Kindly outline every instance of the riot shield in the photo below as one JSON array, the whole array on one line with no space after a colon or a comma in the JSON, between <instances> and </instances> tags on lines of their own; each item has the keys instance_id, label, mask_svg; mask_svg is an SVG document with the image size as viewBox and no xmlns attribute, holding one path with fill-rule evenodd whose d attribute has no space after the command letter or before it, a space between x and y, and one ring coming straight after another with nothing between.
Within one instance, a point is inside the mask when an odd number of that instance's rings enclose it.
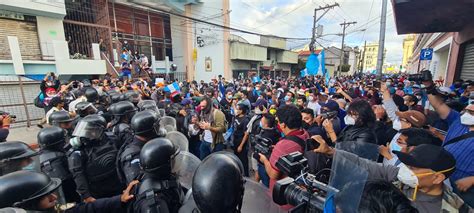
<instances>
[{"instance_id":1,"label":"riot shield","mask_svg":"<svg viewBox=\"0 0 474 213\"><path fill-rule=\"evenodd\" d=\"M377 161L379 154L379 146L375 144L357 141L344 141L346 142L342 142L336 143L336 149L342 150L353 153L359 156L359 157L375 161Z\"/></svg>"},{"instance_id":2,"label":"riot shield","mask_svg":"<svg viewBox=\"0 0 474 213\"><path fill-rule=\"evenodd\" d=\"M180 132L176 131L169 131L167 130L166 136L165 138L169 139L175 146L179 147L180 151L189 151L189 144L188 140L185 135Z\"/></svg>"},{"instance_id":3,"label":"riot shield","mask_svg":"<svg viewBox=\"0 0 474 213\"><path fill-rule=\"evenodd\" d=\"M192 185L192 182L194 174L197 168L201 162L196 156L186 151L180 151L180 153L175 157L174 162L172 168L172 172L178 176L178 179L182 186L187 189L191 189Z\"/></svg>"},{"instance_id":4,"label":"riot shield","mask_svg":"<svg viewBox=\"0 0 474 213\"><path fill-rule=\"evenodd\" d=\"M280 207L280 206L274 203L270 194L269 189L264 187L261 183L258 183L250 179L245 178L245 188L242 206L241 212L245 212L278 213L288 212Z\"/></svg>"},{"instance_id":5,"label":"riot shield","mask_svg":"<svg viewBox=\"0 0 474 213\"><path fill-rule=\"evenodd\" d=\"M165 109L158 109L158 111L162 117L166 116Z\"/></svg>"},{"instance_id":6,"label":"riot shield","mask_svg":"<svg viewBox=\"0 0 474 213\"><path fill-rule=\"evenodd\" d=\"M336 151L333 157L333 161L331 169L331 174L329 182L329 185L340 191L334 194L327 194L325 205L325 212L358 212L359 205L364 189L368 176L368 171L365 169L360 167L350 159L346 158L341 152ZM363 158L372 158L376 155L372 152L379 149L377 145L363 142L350 142L346 144L348 142L342 142L341 145L337 144L335 149L338 149L351 152ZM378 150L377 155L378 157Z\"/></svg>"},{"instance_id":7,"label":"riot shield","mask_svg":"<svg viewBox=\"0 0 474 213\"><path fill-rule=\"evenodd\" d=\"M170 127L170 130L167 129L168 132L172 131L176 131L177 130L176 126L176 122L175 118L168 116L163 116L160 121L160 125L161 127L166 129L167 128L166 126L168 126L169 129Z\"/></svg>"}]
</instances>

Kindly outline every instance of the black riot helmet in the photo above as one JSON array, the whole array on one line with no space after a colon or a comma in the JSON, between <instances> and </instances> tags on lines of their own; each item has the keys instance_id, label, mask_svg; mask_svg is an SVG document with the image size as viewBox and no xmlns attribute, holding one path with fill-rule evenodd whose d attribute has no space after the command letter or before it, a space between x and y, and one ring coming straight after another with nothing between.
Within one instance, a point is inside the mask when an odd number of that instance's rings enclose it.
<instances>
[{"instance_id":1,"label":"black riot helmet","mask_svg":"<svg viewBox=\"0 0 474 213\"><path fill-rule=\"evenodd\" d=\"M30 171L18 171L0 177L0 185L3 187L0 187L0 208L11 207L15 207L22 208L26 210L38 210L38 203L41 198L54 192L61 184L61 180L57 178L51 178L46 175L42 173Z\"/></svg>"},{"instance_id":2,"label":"black riot helmet","mask_svg":"<svg viewBox=\"0 0 474 213\"><path fill-rule=\"evenodd\" d=\"M240 212L244 193L244 183L242 165L238 158L231 153L225 152L218 152L212 154L205 158L196 170L193 178L192 187L192 194L198 208L201 212L216 213L227 213Z\"/></svg>"},{"instance_id":3,"label":"black riot helmet","mask_svg":"<svg viewBox=\"0 0 474 213\"><path fill-rule=\"evenodd\" d=\"M169 140L165 138L156 138L147 142L143 147L140 153L140 164L144 172L155 177L166 178L171 174L172 162L179 152L179 149Z\"/></svg>"},{"instance_id":4,"label":"black riot helmet","mask_svg":"<svg viewBox=\"0 0 474 213\"><path fill-rule=\"evenodd\" d=\"M94 103L98 101L99 97L99 95L96 89L94 88L87 88L84 92L88 102Z\"/></svg>"},{"instance_id":5,"label":"black riot helmet","mask_svg":"<svg viewBox=\"0 0 474 213\"><path fill-rule=\"evenodd\" d=\"M65 143L66 133L63 129L59 128L60 127L52 126L54 127L49 127L41 129L38 134L37 136L37 140L39 145L41 149L54 148L59 147L57 148L63 147Z\"/></svg>"},{"instance_id":6,"label":"black riot helmet","mask_svg":"<svg viewBox=\"0 0 474 213\"><path fill-rule=\"evenodd\" d=\"M134 105L129 101L121 101L112 105L109 111L112 115L117 116L121 116L129 114L136 111L136 109Z\"/></svg>"},{"instance_id":7,"label":"black riot helmet","mask_svg":"<svg viewBox=\"0 0 474 213\"><path fill-rule=\"evenodd\" d=\"M106 127L107 123L104 117L103 117L99 115L88 115L79 121L72 134L72 135L76 137L85 138L91 140L95 140L101 138L102 135Z\"/></svg>"},{"instance_id":8,"label":"black riot helmet","mask_svg":"<svg viewBox=\"0 0 474 213\"><path fill-rule=\"evenodd\" d=\"M71 118L68 112L66 111L56 111L51 114L49 118L49 123L54 126L59 126L64 123L68 123L73 121L76 118Z\"/></svg>"},{"instance_id":9,"label":"black riot helmet","mask_svg":"<svg viewBox=\"0 0 474 213\"><path fill-rule=\"evenodd\" d=\"M139 103L140 99L140 93L139 93L135 91L127 91L125 94L125 95L131 103L132 102L136 107L138 103Z\"/></svg>"},{"instance_id":10,"label":"black riot helmet","mask_svg":"<svg viewBox=\"0 0 474 213\"><path fill-rule=\"evenodd\" d=\"M97 113L98 110L97 109L92 103L88 102L80 102L76 104L76 111L79 115L81 117L86 117L87 115L91 115Z\"/></svg>"},{"instance_id":11,"label":"black riot helmet","mask_svg":"<svg viewBox=\"0 0 474 213\"><path fill-rule=\"evenodd\" d=\"M141 136L145 137L149 139L154 138L160 136L160 126L159 124L160 120L160 116L155 112L150 110L147 110L136 113L131 120L131 127L135 134Z\"/></svg>"},{"instance_id":12,"label":"black riot helmet","mask_svg":"<svg viewBox=\"0 0 474 213\"><path fill-rule=\"evenodd\" d=\"M15 160L19 160L29 158L34 156L38 154L35 150L31 149L26 143L18 141L12 141L10 142L6 142L0 143L0 164L7 163L10 161Z\"/></svg>"}]
</instances>

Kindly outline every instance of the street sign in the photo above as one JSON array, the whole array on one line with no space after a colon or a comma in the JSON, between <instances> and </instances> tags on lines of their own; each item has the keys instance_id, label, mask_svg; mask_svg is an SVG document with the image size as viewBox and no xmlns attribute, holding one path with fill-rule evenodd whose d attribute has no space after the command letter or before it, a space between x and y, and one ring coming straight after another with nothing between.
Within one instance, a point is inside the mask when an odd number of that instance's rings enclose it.
<instances>
[{"instance_id":1,"label":"street sign","mask_svg":"<svg viewBox=\"0 0 474 213\"><path fill-rule=\"evenodd\" d=\"M433 49L431 48L425 48L427 49L422 49L420 55L420 60L432 60L433 53Z\"/></svg>"}]
</instances>

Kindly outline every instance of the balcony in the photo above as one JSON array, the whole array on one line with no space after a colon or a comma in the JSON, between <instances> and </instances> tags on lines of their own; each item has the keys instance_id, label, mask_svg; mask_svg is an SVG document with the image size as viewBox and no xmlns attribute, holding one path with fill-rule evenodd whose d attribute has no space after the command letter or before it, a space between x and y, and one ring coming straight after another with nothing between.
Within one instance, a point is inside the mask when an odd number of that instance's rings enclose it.
<instances>
[{"instance_id":1,"label":"balcony","mask_svg":"<svg viewBox=\"0 0 474 213\"><path fill-rule=\"evenodd\" d=\"M267 57L267 49L264 47L259 46L245 43L237 42L231 42L230 45L230 59L233 60L238 60L259 61L265 61Z\"/></svg>"}]
</instances>

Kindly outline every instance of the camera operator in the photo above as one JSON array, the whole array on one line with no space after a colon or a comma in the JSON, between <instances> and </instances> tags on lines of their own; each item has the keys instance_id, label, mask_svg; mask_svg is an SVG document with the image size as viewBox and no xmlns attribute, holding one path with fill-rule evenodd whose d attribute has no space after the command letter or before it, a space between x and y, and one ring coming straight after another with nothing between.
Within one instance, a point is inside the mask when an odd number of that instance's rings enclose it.
<instances>
[{"instance_id":1,"label":"camera operator","mask_svg":"<svg viewBox=\"0 0 474 213\"><path fill-rule=\"evenodd\" d=\"M313 139L321 145L313 151L317 152L332 155L336 153L341 157L368 171L368 180L384 180L392 182L399 181L401 191L412 201L412 205L418 209L420 213L439 212L468 212L473 210L461 200L461 199L453 193L449 186L444 185L444 181L452 175L456 170L456 161L450 153L442 147L430 144L422 144L417 146L408 153L398 151L394 151L404 165L398 167L391 165L385 165L367 159L361 158L352 153L341 150L337 150L327 145L321 137L313 135Z\"/></svg>"},{"instance_id":2,"label":"camera operator","mask_svg":"<svg viewBox=\"0 0 474 213\"><path fill-rule=\"evenodd\" d=\"M8 115L0 115L0 142L6 142L6 140L9 134L9 130L11 122L12 122L12 118Z\"/></svg>"},{"instance_id":3,"label":"camera operator","mask_svg":"<svg viewBox=\"0 0 474 213\"><path fill-rule=\"evenodd\" d=\"M271 141L271 146L277 145L276 144L280 138L280 134L276 128L273 127L276 125L276 121L274 116L270 114L264 114L262 118L259 123L261 128L259 135L262 139L263 138L267 139ZM269 187L269 177L265 170L265 166L262 163L258 162L257 167L256 180L257 181L261 180L263 184L267 187Z\"/></svg>"},{"instance_id":4,"label":"camera operator","mask_svg":"<svg viewBox=\"0 0 474 213\"><path fill-rule=\"evenodd\" d=\"M301 129L302 121L301 114L297 107L291 104L288 104L281 107L277 112L277 126L285 136L275 146L269 159L264 155L260 153L260 161L265 167L265 169L270 179L269 189L272 190L275 183L279 179L283 178L283 174L280 171L276 166L276 163L281 156L286 155L293 152L303 152L304 148L294 141L288 138L293 136L305 141L309 138L308 134L305 130Z\"/></svg>"},{"instance_id":5,"label":"camera operator","mask_svg":"<svg viewBox=\"0 0 474 213\"><path fill-rule=\"evenodd\" d=\"M432 79L431 72L427 70L422 72L423 79L423 84L425 85L429 101L440 117L448 122L449 127L443 146L449 152L453 155L456 160L456 170L451 177L450 181L455 193L465 200L470 206L474 206L474 157L472 154L474 151L474 103L470 103L461 113L451 109L442 99Z\"/></svg>"}]
</instances>

